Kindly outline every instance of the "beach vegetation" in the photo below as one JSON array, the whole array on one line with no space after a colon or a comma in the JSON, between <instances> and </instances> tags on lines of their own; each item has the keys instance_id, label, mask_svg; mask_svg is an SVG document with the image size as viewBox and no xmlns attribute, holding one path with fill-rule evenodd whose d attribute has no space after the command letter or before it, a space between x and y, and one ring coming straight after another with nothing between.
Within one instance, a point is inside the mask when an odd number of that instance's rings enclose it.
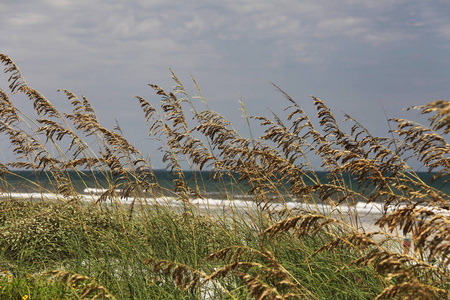
<instances>
[{"instance_id":1,"label":"beach vegetation","mask_svg":"<svg viewBox=\"0 0 450 300\"><path fill-rule=\"evenodd\" d=\"M128 141L118 124L110 129L101 125L91 101L66 90L60 90L71 106L71 111L62 112L42 94L30 86L12 59L0 53L0 61L8 78L7 89L0 89L0 133L4 142L9 142L14 161L0 163L0 298L11 299L442 299L450 297L450 198L445 186L450 178L450 146L446 138L450 130L450 101L438 100L413 108L429 118L426 125L398 118L389 119L392 129L388 137L376 137L356 119L344 113L344 127L324 101L312 96L311 104L318 112L312 119L295 100L278 86L273 86L286 101L285 117L272 113L270 117L249 115L242 101L241 109L248 124L250 137L238 132L224 116L210 109L196 82L197 95L191 97L176 75L171 71L175 86L171 92L150 83L156 95L151 101L139 96L127 100L142 111L143 125L148 127L148 135L160 144L166 169L170 174L170 188L161 183L149 157ZM358 211L369 207L377 210L376 219L369 225ZM431 182L425 181L408 163L418 164L433 176ZM205 183L212 179L220 191L220 199L213 199ZM20 178L27 186L14 186L11 178ZM257 124L264 132L256 136L251 124ZM23 177L23 169L37 175L33 179ZM32 113L23 114L23 105L30 105ZM16 97L26 98L27 103L15 104ZM317 167L310 162L312 157L321 161ZM319 176L317 169L326 171L326 177ZM439 189L432 182L442 182Z\"/></svg>"}]
</instances>

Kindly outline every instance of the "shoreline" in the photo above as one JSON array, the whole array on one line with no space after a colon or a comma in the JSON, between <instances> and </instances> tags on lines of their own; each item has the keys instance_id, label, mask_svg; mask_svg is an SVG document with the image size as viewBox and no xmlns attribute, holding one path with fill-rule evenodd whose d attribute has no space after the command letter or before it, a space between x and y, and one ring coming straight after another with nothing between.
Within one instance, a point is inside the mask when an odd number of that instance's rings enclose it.
<instances>
[{"instance_id":1,"label":"shoreline","mask_svg":"<svg viewBox=\"0 0 450 300\"><path fill-rule=\"evenodd\" d=\"M294 201L281 203L277 202L270 203L265 207L271 211L282 211L287 209L316 211L321 214L328 215L334 214L339 219L339 215L346 216L353 220L356 214L358 217L358 224L361 225L366 232L383 230L378 226L374 224L383 214L380 203L371 203L359 202L354 205L349 206L344 204L338 205L333 205L322 203L309 203ZM259 210L257 202L253 201L238 199L231 199L221 200L209 198L192 198L189 203L199 211L208 212L213 212L216 214L226 214L233 210L243 212ZM126 205L136 204L156 206L164 206L177 209L183 207L183 202L174 197L163 197L136 198L132 197L120 198L109 198L101 204L114 204L114 203ZM62 195L50 193L6 193L4 192L0 194L0 200L21 200L19 199L34 201L58 201L67 202L66 198ZM100 199L98 192L104 192L104 191L92 189L87 192L93 192L90 194L80 194L82 203L94 203ZM396 207L390 206L387 212L393 211Z\"/></svg>"}]
</instances>

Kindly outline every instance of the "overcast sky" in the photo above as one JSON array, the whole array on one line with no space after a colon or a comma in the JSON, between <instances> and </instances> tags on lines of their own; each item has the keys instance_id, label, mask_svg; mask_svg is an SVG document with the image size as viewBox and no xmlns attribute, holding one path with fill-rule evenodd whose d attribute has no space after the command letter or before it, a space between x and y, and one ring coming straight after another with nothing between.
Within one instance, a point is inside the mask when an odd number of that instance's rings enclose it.
<instances>
[{"instance_id":1,"label":"overcast sky","mask_svg":"<svg viewBox=\"0 0 450 300\"><path fill-rule=\"evenodd\" d=\"M146 126L142 111L133 96L140 95L157 106L160 99L147 84L154 83L168 89L172 88L170 66L194 96L195 91L189 75L194 76L211 108L222 113L231 120L244 136L248 131L239 111L239 98L243 99L251 115L269 115L267 108L280 112L288 104L270 83L279 85L309 112L314 113L309 94L320 98L333 109L338 120L343 120L341 110L358 119L377 135L388 136L388 127L382 104L389 117L417 118L417 113L401 112L404 107L424 104L437 99L450 100L450 6L449 0L339 0L190 0L0 0L0 52L9 55L19 66L29 85L46 95L54 105L64 111L69 109L67 99L57 89L64 88L91 100L103 124L112 129L112 117L117 118L127 138L141 150L157 157L155 141L146 139ZM1 162L8 161L13 157L5 137L1 137ZM7 89L6 76L0 76L0 87ZM163 167L163 163L153 159L154 167Z\"/></svg>"}]
</instances>

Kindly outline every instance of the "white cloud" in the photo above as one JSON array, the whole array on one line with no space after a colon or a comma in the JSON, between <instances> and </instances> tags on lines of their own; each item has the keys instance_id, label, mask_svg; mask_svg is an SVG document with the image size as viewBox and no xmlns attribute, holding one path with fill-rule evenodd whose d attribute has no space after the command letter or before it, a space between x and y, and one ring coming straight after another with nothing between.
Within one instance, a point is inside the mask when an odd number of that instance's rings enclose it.
<instances>
[{"instance_id":1,"label":"white cloud","mask_svg":"<svg viewBox=\"0 0 450 300\"><path fill-rule=\"evenodd\" d=\"M448 25L444 25L439 28L439 30L440 34L446 38L446 39L450 39L450 24L446 24Z\"/></svg>"},{"instance_id":2,"label":"white cloud","mask_svg":"<svg viewBox=\"0 0 450 300\"><path fill-rule=\"evenodd\" d=\"M48 5L60 7L67 7L71 5L71 1L69 0L45 0L45 1Z\"/></svg>"},{"instance_id":3,"label":"white cloud","mask_svg":"<svg viewBox=\"0 0 450 300\"><path fill-rule=\"evenodd\" d=\"M328 19L321 21L317 24L317 28L321 34L327 35L332 34L339 34L343 36L348 36L352 37L359 36L368 32L369 31L370 21L364 18L346 17L340 18L334 18Z\"/></svg>"},{"instance_id":4,"label":"white cloud","mask_svg":"<svg viewBox=\"0 0 450 300\"><path fill-rule=\"evenodd\" d=\"M39 25L49 20L48 16L36 13L22 12L14 14L8 20L11 26L32 26Z\"/></svg>"},{"instance_id":5,"label":"white cloud","mask_svg":"<svg viewBox=\"0 0 450 300\"><path fill-rule=\"evenodd\" d=\"M373 44L380 45L387 43L392 42L404 41L410 39L415 39L415 35L414 34L410 34L398 32L378 32L376 33L370 33L364 36L363 39Z\"/></svg>"},{"instance_id":6,"label":"white cloud","mask_svg":"<svg viewBox=\"0 0 450 300\"><path fill-rule=\"evenodd\" d=\"M236 12L240 12L242 14L252 14L257 12L261 12L274 11L278 7L284 5L282 0L276 2L265 0L260 1L244 0L245 1L237 0L231 0L226 2L227 6L228 6Z\"/></svg>"},{"instance_id":7,"label":"white cloud","mask_svg":"<svg viewBox=\"0 0 450 300\"><path fill-rule=\"evenodd\" d=\"M219 33L218 32L217 37L219 40L228 41L237 41L242 39L242 35L237 33L229 33L231 34L225 33Z\"/></svg>"},{"instance_id":8,"label":"white cloud","mask_svg":"<svg viewBox=\"0 0 450 300\"><path fill-rule=\"evenodd\" d=\"M166 0L136 0L132 1L128 0L122 0L126 3L134 3L132 2L139 4L141 7L146 8L153 8L157 6L166 4L169 2ZM180 4L184 1L170 1L174 4L172 5Z\"/></svg>"},{"instance_id":9,"label":"white cloud","mask_svg":"<svg viewBox=\"0 0 450 300\"><path fill-rule=\"evenodd\" d=\"M425 23L423 22L418 22L410 21L412 22L407 22L407 25L410 26L417 27L421 27L425 25Z\"/></svg>"}]
</instances>

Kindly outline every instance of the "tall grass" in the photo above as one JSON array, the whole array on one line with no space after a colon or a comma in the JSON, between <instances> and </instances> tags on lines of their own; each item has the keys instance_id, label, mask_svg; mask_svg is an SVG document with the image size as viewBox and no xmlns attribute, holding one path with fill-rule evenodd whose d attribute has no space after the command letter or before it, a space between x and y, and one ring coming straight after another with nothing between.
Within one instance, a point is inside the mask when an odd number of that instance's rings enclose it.
<instances>
[{"instance_id":1,"label":"tall grass","mask_svg":"<svg viewBox=\"0 0 450 300\"><path fill-rule=\"evenodd\" d=\"M412 159L418 161L438 179L448 182L450 166L450 146L444 137L450 132L450 103L441 99L415 109L430 116L428 126L401 119L392 119L397 125L391 138L374 137L362 124L346 114L346 120L352 124L350 132L345 132L323 100L312 98L317 114L317 127L296 101L275 85L287 102L285 121L274 113L271 117L253 117L265 130L263 136L247 138L239 134L225 117L210 109L195 81L203 109L192 101L179 79L173 74L175 89L170 93L156 85L150 85L161 99L158 107L138 95L134 99L141 108L151 136L160 141L163 161L172 175L174 188L168 191L159 182L152 169L150 160L124 138L118 125L112 130L101 125L93 107L86 97L79 98L68 90L62 90L72 106L72 112L62 113L43 95L28 85L18 68L8 56L0 54L9 82L8 92L0 89L0 131L8 140L17 161L0 164L2 175L18 176L17 169L46 173L52 187L43 186L37 181L32 183L40 195L37 199L12 199L11 194L16 189L3 177L0 215L0 267L4 275L0 280L2 297L44 299L64 298L173 299L372 299L409 298L434 299L448 297L450 293L449 253L450 241L449 196L421 179L407 163ZM181 161L187 161L193 171L211 170L208 175L224 187L224 210L196 205L193 199L208 197L201 174L194 172L196 186L188 185ZM83 183L85 170L106 179L108 185L98 197L92 194L89 201L74 187L74 176ZM359 201L378 204L382 210L374 232L366 230L354 208ZM234 196L228 185L230 179L244 193L251 199L248 209L240 209L233 205ZM25 95L33 106L35 115L25 115L12 101L18 94ZM325 181L318 176L310 162L311 155L319 158L328 175ZM403 237L413 235L414 251L404 252L401 248ZM356 177L358 188L348 186L346 176ZM292 201L302 202L301 209L289 206ZM44 199L48 193L53 193L53 200ZM170 201L174 196L179 205L172 205ZM251 119L242 105L248 124ZM123 204L124 199L132 199L131 204ZM327 203L330 210L320 209Z\"/></svg>"}]
</instances>

